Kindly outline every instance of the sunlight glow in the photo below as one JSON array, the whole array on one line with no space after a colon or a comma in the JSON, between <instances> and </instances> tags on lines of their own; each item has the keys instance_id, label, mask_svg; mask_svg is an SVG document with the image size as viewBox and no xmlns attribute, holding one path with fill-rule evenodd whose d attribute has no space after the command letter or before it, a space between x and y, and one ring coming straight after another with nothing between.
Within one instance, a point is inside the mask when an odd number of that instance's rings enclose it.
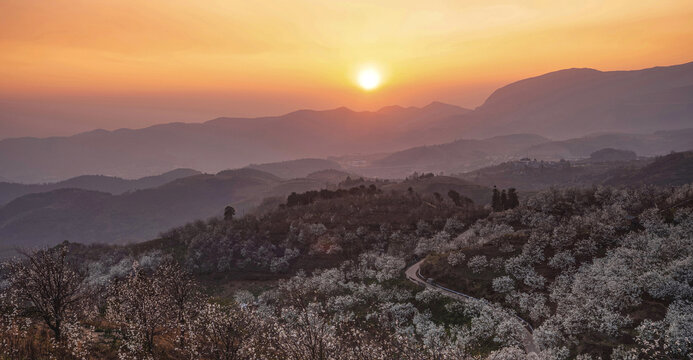
<instances>
[{"instance_id":1,"label":"sunlight glow","mask_svg":"<svg viewBox=\"0 0 693 360\"><path fill-rule=\"evenodd\" d=\"M381 80L381 75L376 69L372 68L368 68L360 71L358 75L358 82L361 87L365 90L372 90L376 88L380 84Z\"/></svg>"}]
</instances>

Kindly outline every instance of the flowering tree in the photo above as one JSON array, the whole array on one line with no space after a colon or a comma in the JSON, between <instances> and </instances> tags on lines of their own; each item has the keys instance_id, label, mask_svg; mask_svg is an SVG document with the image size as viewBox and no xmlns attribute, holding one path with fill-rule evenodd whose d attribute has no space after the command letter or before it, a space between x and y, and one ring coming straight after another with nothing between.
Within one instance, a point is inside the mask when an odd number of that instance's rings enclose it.
<instances>
[{"instance_id":1,"label":"flowering tree","mask_svg":"<svg viewBox=\"0 0 693 360\"><path fill-rule=\"evenodd\" d=\"M189 324L197 315L200 305L204 300L197 284L189 273L183 270L176 261L168 260L159 266L155 274L157 281L161 282L168 301L163 301L162 304L166 304L170 306L170 324L175 330L177 347L182 351L188 351L186 341Z\"/></svg>"},{"instance_id":2,"label":"flowering tree","mask_svg":"<svg viewBox=\"0 0 693 360\"><path fill-rule=\"evenodd\" d=\"M515 282L511 277L507 276L501 276L503 277L494 278L492 284L493 290L497 292L504 293L510 292L515 289Z\"/></svg>"},{"instance_id":3,"label":"flowering tree","mask_svg":"<svg viewBox=\"0 0 693 360\"><path fill-rule=\"evenodd\" d=\"M108 302L106 315L108 320L119 326L122 339L120 350L122 358L140 359L141 358L154 359L156 355L155 340L171 322L170 316L173 302L168 292L166 280L161 276L162 272L156 272L152 275L145 274L136 263L127 278L115 284L112 289Z\"/></svg>"},{"instance_id":4,"label":"flowering tree","mask_svg":"<svg viewBox=\"0 0 693 360\"><path fill-rule=\"evenodd\" d=\"M9 287L17 298L17 303L26 310L35 312L38 316L52 332L55 342L60 343L63 339L63 333L66 322L75 321L76 315L84 310L83 304L88 294L88 289L85 283L85 274L73 263L67 260L67 246L60 246L56 248L23 253L25 259L11 262L7 264Z\"/></svg>"},{"instance_id":5,"label":"flowering tree","mask_svg":"<svg viewBox=\"0 0 693 360\"><path fill-rule=\"evenodd\" d=\"M17 297L14 292L6 288L0 288L0 353L4 354L9 357L18 358L22 357L23 344L26 342L29 331L27 322L21 316L21 312Z\"/></svg>"},{"instance_id":6,"label":"flowering tree","mask_svg":"<svg viewBox=\"0 0 693 360\"><path fill-rule=\"evenodd\" d=\"M465 259L465 254L461 251L453 251L448 254L448 258L447 258L449 266L455 267L463 263Z\"/></svg>"},{"instance_id":7,"label":"flowering tree","mask_svg":"<svg viewBox=\"0 0 693 360\"><path fill-rule=\"evenodd\" d=\"M482 255L478 255L471 258L469 260L467 264L470 269L475 273L479 273L483 271L488 266L488 262L487 257Z\"/></svg>"},{"instance_id":8,"label":"flowering tree","mask_svg":"<svg viewBox=\"0 0 693 360\"><path fill-rule=\"evenodd\" d=\"M257 319L254 319L250 311L237 307L227 306L211 303L206 303L191 324L193 337L191 355L195 357L202 357L211 359L224 360L249 359L253 349L252 340L254 336L263 336L268 335L255 333L259 329L257 325Z\"/></svg>"}]
</instances>

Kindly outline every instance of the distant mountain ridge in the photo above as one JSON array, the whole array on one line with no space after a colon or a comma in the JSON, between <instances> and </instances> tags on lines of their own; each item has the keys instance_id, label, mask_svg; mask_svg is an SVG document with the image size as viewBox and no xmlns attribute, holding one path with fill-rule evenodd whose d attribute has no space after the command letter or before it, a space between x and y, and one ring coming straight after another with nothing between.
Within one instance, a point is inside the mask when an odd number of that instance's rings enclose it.
<instances>
[{"instance_id":1,"label":"distant mountain ridge","mask_svg":"<svg viewBox=\"0 0 693 360\"><path fill-rule=\"evenodd\" d=\"M327 111L300 110L282 116L255 118L220 118L199 124L174 123L157 125L141 129L122 129L113 131L97 130L66 137L5 139L0 142L0 176L15 182L40 182L60 180L84 174L99 173L122 177L140 177L183 167L195 168L204 172L215 172L223 169L239 167L254 163L263 163L359 152L378 152L430 143L452 141L456 134L426 130L432 125L451 116L467 113L467 109L440 103L433 103L421 108L388 107L374 112L357 112L343 107Z\"/></svg>"},{"instance_id":2,"label":"distant mountain ridge","mask_svg":"<svg viewBox=\"0 0 693 360\"><path fill-rule=\"evenodd\" d=\"M415 171L420 172L459 172L484 166L490 163L496 163L513 156L517 152L534 145L549 142L549 139L533 134L515 134L489 138L481 140L470 140L464 139L438 145L416 147L393 153L375 161L366 169L358 169L365 175L383 177L404 177Z\"/></svg>"},{"instance_id":3,"label":"distant mountain ridge","mask_svg":"<svg viewBox=\"0 0 693 360\"><path fill-rule=\"evenodd\" d=\"M325 159L300 159L281 162L258 164L252 164L247 167L268 172L285 179L299 178L306 177L313 173L320 171L329 169L336 170L341 170L340 164L334 161Z\"/></svg>"},{"instance_id":4,"label":"distant mountain ridge","mask_svg":"<svg viewBox=\"0 0 693 360\"><path fill-rule=\"evenodd\" d=\"M621 152L622 158L605 159L591 158L578 161L563 161L555 162L525 159L518 161L512 161L457 175L461 179L486 186L497 186L501 188L516 188L523 191L536 191L552 187L566 187L570 186L583 187L598 185L623 186L634 187L647 185L666 186L678 186L693 183L693 151L677 152L661 156L636 159L630 156L627 151L611 149L604 149L608 153Z\"/></svg>"},{"instance_id":5,"label":"distant mountain ridge","mask_svg":"<svg viewBox=\"0 0 693 360\"><path fill-rule=\"evenodd\" d=\"M254 118L220 118L199 124L173 123L157 125L141 129L97 130L67 137L7 139L0 141L0 177L16 182L52 182L80 175L97 173L130 178L145 176L183 167L209 172L261 163L278 162L303 158L324 158L349 154L389 153L420 146L446 143L460 139L480 139L503 135L529 133L554 139L578 138L591 133L650 133L661 130L668 131L693 127L693 62L684 64L629 71L600 71L592 69L565 69L511 83L494 91L484 103L473 111L452 105L435 102L423 107L388 106L375 111L354 111L344 107L325 111L301 110L278 116Z\"/></svg>"},{"instance_id":6,"label":"distant mountain ridge","mask_svg":"<svg viewBox=\"0 0 693 360\"><path fill-rule=\"evenodd\" d=\"M462 127L475 136L487 136L506 133L530 132L554 138L565 138L581 136L593 132L647 132L693 127L693 61L682 65L663 66L631 71L600 71L593 69L566 69L518 81L500 88L493 92L484 103L473 112L457 118L466 122Z\"/></svg>"},{"instance_id":7,"label":"distant mountain ridge","mask_svg":"<svg viewBox=\"0 0 693 360\"><path fill-rule=\"evenodd\" d=\"M221 215L227 205L233 206L239 216L258 208L274 208L285 202L288 194L324 189L328 186L333 189L351 174L336 170L324 170L313 173L304 178L283 179L267 172L251 168L242 168L222 171L214 175L202 174L178 179L158 187L115 195L102 192L71 188L31 194L20 197L0 207L0 255L16 247L30 247L56 244L65 240L83 243L122 243L142 241L155 238L159 233L186 223ZM490 198L490 189L461 179L441 176L410 179L400 183L359 179L345 188L362 184L377 184L384 192L397 191L405 193L410 186L418 193L431 195L434 191L445 195L450 190L454 190L480 204L486 204Z\"/></svg>"},{"instance_id":8,"label":"distant mountain ridge","mask_svg":"<svg viewBox=\"0 0 693 360\"><path fill-rule=\"evenodd\" d=\"M309 178L285 180L266 172L255 169L246 168L219 172L215 175L201 174L177 179L157 187L114 195L103 192L71 188L31 194L20 197L0 207L0 251L17 246L28 247L53 244L66 240L87 243L120 243L144 240L154 238L160 232L185 223L221 214L225 206L232 204L240 215L258 205L263 199L271 197L284 197L291 193L317 189L325 186L325 182Z\"/></svg>"},{"instance_id":9,"label":"distant mountain ridge","mask_svg":"<svg viewBox=\"0 0 693 360\"><path fill-rule=\"evenodd\" d=\"M481 140L459 140L439 145L416 147L385 155L369 162L365 165L353 168L354 172L373 177L387 177L402 178L414 172L453 173L464 173L509 161L525 158L552 161L563 159L570 160L579 160L588 158L596 151L611 147L633 152L642 157L650 157L663 155L673 152L687 151L693 149L693 128L670 131L662 131L646 134L634 134L612 133L591 135L560 141L552 141L536 134L519 134L499 136Z\"/></svg>"},{"instance_id":10,"label":"distant mountain ridge","mask_svg":"<svg viewBox=\"0 0 693 360\"><path fill-rule=\"evenodd\" d=\"M560 141L554 141L537 144L524 150L521 155L546 159L557 159L562 158L571 159L588 157L592 153L601 149L610 147L632 151L641 156L651 156L662 155L672 152L679 152L693 149L693 128L639 134L617 133L596 134Z\"/></svg>"},{"instance_id":11,"label":"distant mountain ridge","mask_svg":"<svg viewBox=\"0 0 693 360\"><path fill-rule=\"evenodd\" d=\"M70 188L95 191L108 193L116 195L131 191L156 187L180 178L201 174L200 172L192 169L176 169L157 176L151 176L133 180L101 175L84 175L54 183L38 184L22 184L16 183L0 182L0 206L1 206L12 200L21 196L33 193L38 193Z\"/></svg>"},{"instance_id":12,"label":"distant mountain ridge","mask_svg":"<svg viewBox=\"0 0 693 360\"><path fill-rule=\"evenodd\" d=\"M693 151L679 152L655 158L651 163L641 168L625 173L619 174L607 180L605 184L612 185L623 185L632 186L647 185L670 186L678 186L693 183Z\"/></svg>"}]
</instances>

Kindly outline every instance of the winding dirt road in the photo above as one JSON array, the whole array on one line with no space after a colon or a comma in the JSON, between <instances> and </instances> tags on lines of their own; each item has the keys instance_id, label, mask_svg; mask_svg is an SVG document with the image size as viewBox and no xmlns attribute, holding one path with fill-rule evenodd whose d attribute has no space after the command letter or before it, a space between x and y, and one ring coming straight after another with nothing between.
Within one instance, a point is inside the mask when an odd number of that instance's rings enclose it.
<instances>
[{"instance_id":1,"label":"winding dirt road","mask_svg":"<svg viewBox=\"0 0 693 360\"><path fill-rule=\"evenodd\" d=\"M421 260L405 270L405 275L410 281L423 286L429 289L437 291L446 296L461 301L475 301L479 299L441 286L433 282L429 282L420 275L420 267L424 260ZM527 354L533 353L537 353L537 346L533 339L532 332L533 330L530 324L523 319L516 316L519 321L523 324L525 332L523 338L523 345Z\"/></svg>"}]
</instances>

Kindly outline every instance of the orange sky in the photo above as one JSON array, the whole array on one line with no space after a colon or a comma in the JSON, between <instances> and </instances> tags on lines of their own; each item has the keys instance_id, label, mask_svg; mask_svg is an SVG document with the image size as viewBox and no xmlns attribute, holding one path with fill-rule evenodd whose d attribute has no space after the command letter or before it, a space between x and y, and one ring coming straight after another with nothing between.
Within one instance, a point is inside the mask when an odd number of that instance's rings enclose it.
<instances>
[{"instance_id":1,"label":"orange sky","mask_svg":"<svg viewBox=\"0 0 693 360\"><path fill-rule=\"evenodd\" d=\"M689 0L558 0L544 1L296 0L292 1L178 0L2 0L0 4L0 136L68 134L94 128L139 127L167 121L201 121L218 116L249 116L277 114L300 108L325 109L344 105L356 109L373 109L389 104L420 105L436 100L472 107L479 105L494 88L512 81L567 67L591 67L603 70L633 69L693 61L693 3ZM364 92L355 85L357 70L371 64L383 70L384 84L376 91Z\"/></svg>"}]
</instances>

